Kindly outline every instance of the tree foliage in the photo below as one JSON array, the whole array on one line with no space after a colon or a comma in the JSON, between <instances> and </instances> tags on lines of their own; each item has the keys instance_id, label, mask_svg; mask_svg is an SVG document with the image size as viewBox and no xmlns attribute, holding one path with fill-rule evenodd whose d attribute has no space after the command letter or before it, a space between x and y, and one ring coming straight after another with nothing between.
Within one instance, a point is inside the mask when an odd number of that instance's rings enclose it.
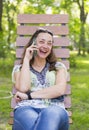
<instances>
[{"instance_id":1,"label":"tree foliage","mask_svg":"<svg viewBox=\"0 0 89 130\"><path fill-rule=\"evenodd\" d=\"M13 0L0 0L0 57L6 57L14 52L15 46L16 36L17 18L17 14L21 13L40 14L50 13L55 14L64 13L68 13L69 15L69 26L70 32L69 36L71 40L71 44L78 50L78 54L81 54L82 51L84 56L86 52L89 52L89 45L88 47L89 39L89 34L88 30L89 26L87 22L86 22L89 11L89 7L88 9L89 4L88 0L17 0L19 1Z\"/></svg>"}]
</instances>

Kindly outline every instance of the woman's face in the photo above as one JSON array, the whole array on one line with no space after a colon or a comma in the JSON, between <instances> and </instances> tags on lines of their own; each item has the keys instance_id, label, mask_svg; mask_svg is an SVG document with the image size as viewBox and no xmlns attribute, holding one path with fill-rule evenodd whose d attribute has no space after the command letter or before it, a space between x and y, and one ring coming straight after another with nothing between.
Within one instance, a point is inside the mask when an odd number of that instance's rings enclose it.
<instances>
[{"instance_id":1,"label":"woman's face","mask_svg":"<svg viewBox=\"0 0 89 130\"><path fill-rule=\"evenodd\" d=\"M44 58L46 58L51 52L51 51L53 44L53 39L51 35L47 33L40 33L37 37L36 41L37 43L38 49L39 47L38 53L37 53L39 57Z\"/></svg>"}]
</instances>

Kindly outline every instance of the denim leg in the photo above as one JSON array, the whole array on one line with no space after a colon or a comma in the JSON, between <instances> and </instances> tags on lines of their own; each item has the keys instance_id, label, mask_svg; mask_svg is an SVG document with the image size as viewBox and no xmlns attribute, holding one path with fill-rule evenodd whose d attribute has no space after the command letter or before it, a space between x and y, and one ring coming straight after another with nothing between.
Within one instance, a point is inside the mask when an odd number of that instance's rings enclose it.
<instances>
[{"instance_id":1,"label":"denim leg","mask_svg":"<svg viewBox=\"0 0 89 130\"><path fill-rule=\"evenodd\" d=\"M68 115L66 111L62 108L58 106L51 106L47 108L45 108L40 112L36 125L34 130L68 130L69 126L68 119Z\"/></svg>"},{"instance_id":2,"label":"denim leg","mask_svg":"<svg viewBox=\"0 0 89 130\"><path fill-rule=\"evenodd\" d=\"M35 109L29 106L25 106L23 107L17 108L17 109L14 113L14 123L13 130L34 130L34 128L36 121L38 117L38 113L34 110Z\"/></svg>"}]
</instances>

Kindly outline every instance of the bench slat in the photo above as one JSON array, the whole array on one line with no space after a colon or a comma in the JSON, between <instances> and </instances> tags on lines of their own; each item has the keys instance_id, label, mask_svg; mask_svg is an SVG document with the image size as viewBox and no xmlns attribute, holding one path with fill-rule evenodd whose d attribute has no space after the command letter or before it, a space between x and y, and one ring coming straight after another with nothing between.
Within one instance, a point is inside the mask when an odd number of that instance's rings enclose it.
<instances>
[{"instance_id":1,"label":"bench slat","mask_svg":"<svg viewBox=\"0 0 89 130\"><path fill-rule=\"evenodd\" d=\"M57 23L55 24L64 23L68 23L68 15L66 14L59 14L61 15L57 14L53 14L55 15L49 14L19 14L17 19L18 21L18 23L54 23L52 24Z\"/></svg>"},{"instance_id":2,"label":"bench slat","mask_svg":"<svg viewBox=\"0 0 89 130\"><path fill-rule=\"evenodd\" d=\"M64 102L65 106L65 108L71 108L71 97L69 96L65 96Z\"/></svg>"},{"instance_id":3,"label":"bench slat","mask_svg":"<svg viewBox=\"0 0 89 130\"><path fill-rule=\"evenodd\" d=\"M55 49L54 50L54 51L56 55L56 57L61 58L69 58L69 49L63 48L57 48Z\"/></svg>"},{"instance_id":4,"label":"bench slat","mask_svg":"<svg viewBox=\"0 0 89 130\"><path fill-rule=\"evenodd\" d=\"M54 41L53 45L56 46L65 47L69 46L69 42L70 42L68 37L54 37ZM16 42L16 46L24 46L29 42L30 38L31 37L17 37Z\"/></svg>"},{"instance_id":5,"label":"bench slat","mask_svg":"<svg viewBox=\"0 0 89 130\"><path fill-rule=\"evenodd\" d=\"M57 57L60 58L69 58L69 49L63 48L56 48L58 49L54 49L54 51ZM16 58L22 58L22 54L24 49L22 48L17 48L16 51Z\"/></svg>"},{"instance_id":6,"label":"bench slat","mask_svg":"<svg viewBox=\"0 0 89 130\"><path fill-rule=\"evenodd\" d=\"M55 34L53 35L58 35L56 34L61 35L68 35L69 33L68 26L63 26L65 25L61 26L41 26L41 28L44 28L49 30ZM24 25L22 26L18 26L17 30L17 34L20 35L31 35L40 27L38 26L28 26Z\"/></svg>"}]
</instances>

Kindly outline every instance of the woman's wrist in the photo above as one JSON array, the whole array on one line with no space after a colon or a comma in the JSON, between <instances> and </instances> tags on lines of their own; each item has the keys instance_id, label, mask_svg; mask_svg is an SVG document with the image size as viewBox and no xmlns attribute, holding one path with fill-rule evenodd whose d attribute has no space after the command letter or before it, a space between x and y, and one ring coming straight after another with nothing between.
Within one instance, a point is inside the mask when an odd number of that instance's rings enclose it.
<instances>
[{"instance_id":1,"label":"woman's wrist","mask_svg":"<svg viewBox=\"0 0 89 130\"><path fill-rule=\"evenodd\" d=\"M23 62L27 63L25 62L29 63L30 60L25 56Z\"/></svg>"},{"instance_id":2,"label":"woman's wrist","mask_svg":"<svg viewBox=\"0 0 89 130\"><path fill-rule=\"evenodd\" d=\"M26 92L27 95L29 100L32 100L31 92L32 93L30 90Z\"/></svg>"}]
</instances>

